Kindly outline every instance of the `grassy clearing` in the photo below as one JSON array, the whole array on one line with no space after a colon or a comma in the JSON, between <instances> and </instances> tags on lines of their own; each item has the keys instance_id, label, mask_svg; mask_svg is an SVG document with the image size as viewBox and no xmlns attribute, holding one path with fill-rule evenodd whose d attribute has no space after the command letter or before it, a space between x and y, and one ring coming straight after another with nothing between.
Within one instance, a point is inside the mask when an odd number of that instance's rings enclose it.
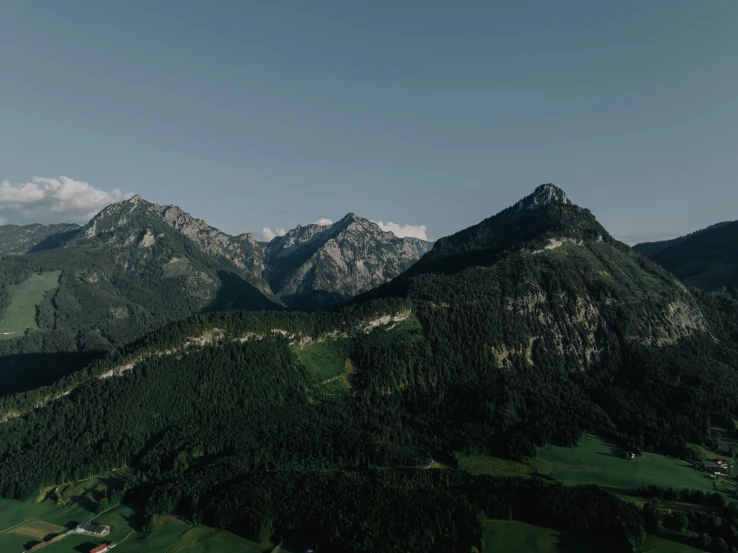
<instances>
[{"instance_id":1,"label":"grassy clearing","mask_svg":"<svg viewBox=\"0 0 738 553\"><path fill-rule=\"evenodd\" d=\"M61 271L53 271L40 274L33 274L23 283L9 287L11 302L5 310L3 317L0 321L0 339L10 339L20 336L28 329L37 329L36 316L36 309L44 298L45 294L57 288Z\"/></svg>"},{"instance_id":2,"label":"grassy clearing","mask_svg":"<svg viewBox=\"0 0 738 553\"><path fill-rule=\"evenodd\" d=\"M116 553L177 553L181 552L194 553L260 553L272 550L273 543L259 544L249 541L229 532L205 526L194 527L178 518L171 516L161 516L154 530L150 532L134 534L116 547Z\"/></svg>"},{"instance_id":3,"label":"grassy clearing","mask_svg":"<svg viewBox=\"0 0 738 553\"><path fill-rule=\"evenodd\" d=\"M67 530L65 527L55 524L39 520L37 520L21 526L10 531L11 532L40 540L44 540L47 536L62 533Z\"/></svg>"},{"instance_id":4,"label":"grassy clearing","mask_svg":"<svg viewBox=\"0 0 738 553\"><path fill-rule=\"evenodd\" d=\"M462 458L459 462L459 468L468 472L474 475L479 475L483 474L495 476L523 476L528 475L534 472L533 468L526 464L490 456L480 455Z\"/></svg>"},{"instance_id":5,"label":"grassy clearing","mask_svg":"<svg viewBox=\"0 0 738 553\"><path fill-rule=\"evenodd\" d=\"M588 537L574 535L560 532L550 529L514 521L502 521L492 520L484 523L483 548L484 553L589 553L593 551L607 551L606 545Z\"/></svg>"},{"instance_id":6,"label":"grassy clearing","mask_svg":"<svg viewBox=\"0 0 738 553\"><path fill-rule=\"evenodd\" d=\"M702 550L693 547L689 545L680 543L656 536L649 535L645 544L641 550L645 553L702 553Z\"/></svg>"},{"instance_id":7,"label":"grassy clearing","mask_svg":"<svg viewBox=\"0 0 738 553\"><path fill-rule=\"evenodd\" d=\"M39 502L34 499L24 502L6 499L0 499L0 551L12 553L15 551L20 552L45 539L75 526L80 522L90 519L95 514L78 503L71 503L60 510L52 501L47 500ZM59 548L61 543L71 544L66 537L62 542L50 546L44 550L50 553L74 550L67 548Z\"/></svg>"},{"instance_id":8,"label":"grassy clearing","mask_svg":"<svg viewBox=\"0 0 738 553\"><path fill-rule=\"evenodd\" d=\"M105 538L97 540L88 536L69 536L59 542L47 546L44 551L50 553L75 551L75 547L80 547L86 551L98 544L122 540L137 520L133 510L124 506L119 506L103 514L96 518L100 500L105 494L106 490L119 489L130 474L126 469L116 471L106 476L96 477L62 486L58 490L48 489L37 498L24 501L0 499L0 552L20 552L38 543L74 527L81 522L93 519L97 522L111 526L111 534ZM56 501L58 491L63 499L63 504Z\"/></svg>"},{"instance_id":9,"label":"grassy clearing","mask_svg":"<svg viewBox=\"0 0 738 553\"><path fill-rule=\"evenodd\" d=\"M295 352L301 361L311 374L320 382L332 381L334 378L343 376L345 373L349 346L348 339L340 338L333 339L329 338L319 342L307 345L301 348L295 346Z\"/></svg>"},{"instance_id":10,"label":"grassy clearing","mask_svg":"<svg viewBox=\"0 0 738 553\"><path fill-rule=\"evenodd\" d=\"M581 445L576 447L564 447L549 445L539 449L537 458L525 463L521 463L489 456L472 456L460 459L459 467L473 474L487 474L497 476L524 476L536 473L549 476L567 484L592 484L623 490L633 490L651 485L679 490L692 489L706 492L731 491L734 487L732 480L725 479L717 483L706 473L696 470L687 462L665 456L647 453L636 459L626 459L616 453L616 448L608 442L593 436L587 436Z\"/></svg>"},{"instance_id":11,"label":"grassy clearing","mask_svg":"<svg viewBox=\"0 0 738 553\"><path fill-rule=\"evenodd\" d=\"M256 544L229 532L204 526L192 527L169 549L168 553L177 553L184 550L190 553L260 553L264 551L271 551L274 545L270 543L262 544Z\"/></svg>"},{"instance_id":12,"label":"grassy clearing","mask_svg":"<svg viewBox=\"0 0 738 553\"><path fill-rule=\"evenodd\" d=\"M54 505L50 502L36 503L35 501L23 502L8 499L0 498L0 551L2 548L2 536L10 530L27 522L31 522L42 517L55 509Z\"/></svg>"},{"instance_id":13,"label":"grassy clearing","mask_svg":"<svg viewBox=\"0 0 738 553\"><path fill-rule=\"evenodd\" d=\"M635 459L626 459L616 453L612 444L593 436L587 436L579 447L562 447L550 445L539 449L538 458L528 463L535 470L569 484L593 484L627 490L653 485L680 490L691 489L713 492L717 490L715 482L708 474L696 470L687 462L659 455L645 453L642 457Z\"/></svg>"},{"instance_id":14,"label":"grassy clearing","mask_svg":"<svg viewBox=\"0 0 738 553\"><path fill-rule=\"evenodd\" d=\"M132 536L124 542L116 547L115 553L143 553L166 552L189 530L190 526L184 522L172 516L164 516L160 518L156 527L153 531L145 533L139 533Z\"/></svg>"},{"instance_id":15,"label":"grassy clearing","mask_svg":"<svg viewBox=\"0 0 738 553\"><path fill-rule=\"evenodd\" d=\"M123 468L106 475L68 484L58 489L64 499L65 505L61 508L56 501L56 493L42 494L41 499L35 498L24 502L0 498L0 552L19 553L40 542L74 527L81 522L91 520L98 524L110 526L110 534L102 538L80 535L71 535L44 548L44 553L68 553L72 551L86 552L98 545L111 542L119 543L116 552L157 553L184 551L191 553L259 553L272 550L273 544L256 544L229 532L203 526L195 527L173 516L164 516L159 519L157 527L150 533L136 533L135 529L141 527L142 520L139 512L126 505L119 505L97 516L99 501L112 490L119 489L133 471Z\"/></svg>"}]
</instances>

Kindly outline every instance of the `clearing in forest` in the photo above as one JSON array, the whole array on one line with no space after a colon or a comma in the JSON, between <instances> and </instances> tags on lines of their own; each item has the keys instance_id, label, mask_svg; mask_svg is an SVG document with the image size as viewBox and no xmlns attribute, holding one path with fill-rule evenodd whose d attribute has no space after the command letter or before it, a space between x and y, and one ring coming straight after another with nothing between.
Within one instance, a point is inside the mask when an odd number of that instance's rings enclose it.
<instances>
[{"instance_id":1,"label":"clearing in forest","mask_svg":"<svg viewBox=\"0 0 738 553\"><path fill-rule=\"evenodd\" d=\"M605 545L590 537L570 534L546 528L515 521L488 520L484 523L483 548L484 553L506 553L510 552L523 553L589 553L593 551L607 552Z\"/></svg>"},{"instance_id":2,"label":"clearing in forest","mask_svg":"<svg viewBox=\"0 0 738 553\"><path fill-rule=\"evenodd\" d=\"M705 472L700 472L688 462L656 454L645 453L635 459L628 459L618 453L617 448L603 439L588 435L580 446L572 447L565 447L549 445L539 449L537 458L529 462L533 469L566 483L575 484L595 484L607 487L631 490L651 485L678 490L689 489L711 492L717 491L714 480Z\"/></svg>"},{"instance_id":3,"label":"clearing in forest","mask_svg":"<svg viewBox=\"0 0 738 553\"><path fill-rule=\"evenodd\" d=\"M707 472L701 472L685 461L656 454L645 453L634 459L625 458L612 443L589 434L579 446L571 447L548 445L538 449L537 457L526 462L520 462L483 455L464 457L459 460L459 468L473 474L488 474L496 476L525 476L536 474L546 475L566 484L592 484L623 490L634 490L652 485L680 491L685 489L700 490L704 492L729 491L733 488L733 479L724 479L717 483Z\"/></svg>"},{"instance_id":4,"label":"clearing in forest","mask_svg":"<svg viewBox=\"0 0 738 553\"><path fill-rule=\"evenodd\" d=\"M23 283L8 287L11 299L9 304L4 311L3 317L0 321L0 339L11 339L21 336L28 329L38 329L36 318L37 308L47 293L58 288L61 271L57 270L40 274L33 274Z\"/></svg>"},{"instance_id":5,"label":"clearing in forest","mask_svg":"<svg viewBox=\"0 0 738 553\"><path fill-rule=\"evenodd\" d=\"M351 371L352 366L348 357L349 345L349 340L344 338L327 338L322 341L300 347L294 346L294 350L300 360L314 378L325 387L326 394L339 396L344 394L348 388L346 378L346 374Z\"/></svg>"}]
</instances>

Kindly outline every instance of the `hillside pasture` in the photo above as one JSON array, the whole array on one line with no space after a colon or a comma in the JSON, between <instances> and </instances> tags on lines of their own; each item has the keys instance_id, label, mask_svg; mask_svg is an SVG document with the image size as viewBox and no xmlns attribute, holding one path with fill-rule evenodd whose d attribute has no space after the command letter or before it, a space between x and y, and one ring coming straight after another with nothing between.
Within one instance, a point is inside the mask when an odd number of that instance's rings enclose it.
<instances>
[{"instance_id":1,"label":"hillside pasture","mask_svg":"<svg viewBox=\"0 0 738 553\"><path fill-rule=\"evenodd\" d=\"M301 347L294 346L294 350L301 362L315 379L320 382L325 382L344 375L348 358L348 339L342 338L326 338L321 341L305 345Z\"/></svg>"},{"instance_id":2,"label":"hillside pasture","mask_svg":"<svg viewBox=\"0 0 738 553\"><path fill-rule=\"evenodd\" d=\"M459 460L459 468L468 472L473 475L510 476L524 476L532 474L534 470L530 465L511 460L485 455L477 455L475 456L464 457Z\"/></svg>"},{"instance_id":3,"label":"hillside pasture","mask_svg":"<svg viewBox=\"0 0 738 553\"><path fill-rule=\"evenodd\" d=\"M484 523L483 546L484 553L588 553L594 551L608 552L606 545L590 537L575 535L516 521L507 521L491 520Z\"/></svg>"},{"instance_id":4,"label":"hillside pasture","mask_svg":"<svg viewBox=\"0 0 738 553\"><path fill-rule=\"evenodd\" d=\"M38 502L35 498L28 501L21 501L6 499L0 499L0 551L11 553L15 551L19 553L38 543L75 526L79 523L96 516L93 512L77 503L70 503L60 509L50 499ZM60 546L63 544L70 545L70 537L44 548L44 552L52 553L73 550Z\"/></svg>"},{"instance_id":5,"label":"hillside pasture","mask_svg":"<svg viewBox=\"0 0 738 553\"><path fill-rule=\"evenodd\" d=\"M33 274L23 283L9 287L10 303L5 309L0 324L0 339L5 340L22 336L27 329L37 329L36 314L38 306L42 301L47 293L52 291L58 287L61 271L52 271L39 274Z\"/></svg>"},{"instance_id":6,"label":"hillside pasture","mask_svg":"<svg viewBox=\"0 0 738 553\"><path fill-rule=\"evenodd\" d=\"M256 544L227 531L204 526L193 526L174 516L167 515L159 518L155 527L152 531L132 534L115 548L116 553L157 553L161 552L176 553L180 552L195 553L261 553L265 551L271 551L273 544Z\"/></svg>"},{"instance_id":7,"label":"hillside pasture","mask_svg":"<svg viewBox=\"0 0 738 553\"><path fill-rule=\"evenodd\" d=\"M526 476L538 474L550 477L566 484L592 484L624 491L634 490L652 485L677 490L689 489L709 492L733 490L734 486L732 479L724 479L717 482L708 473L699 471L686 461L655 454L645 453L635 459L626 459L612 443L597 437L588 435L580 446L572 447L548 445L538 449L537 457L524 463L485 455L462 457L459 461L459 468L475 475L486 474L497 476Z\"/></svg>"},{"instance_id":8,"label":"hillside pasture","mask_svg":"<svg viewBox=\"0 0 738 553\"><path fill-rule=\"evenodd\" d=\"M539 449L538 457L529 463L534 470L568 484L592 484L619 489L628 490L637 489L651 485L678 490L689 489L711 492L717 491L714 480L706 473L698 471L685 461L656 454L645 453L635 459L627 459L617 453L617 448L605 440L592 436L587 436L581 445L574 447L565 447L549 445Z\"/></svg>"},{"instance_id":9,"label":"hillside pasture","mask_svg":"<svg viewBox=\"0 0 738 553\"><path fill-rule=\"evenodd\" d=\"M40 540L44 540L49 536L65 532L68 529L63 526L40 520L36 520L21 526L12 530L11 532Z\"/></svg>"}]
</instances>

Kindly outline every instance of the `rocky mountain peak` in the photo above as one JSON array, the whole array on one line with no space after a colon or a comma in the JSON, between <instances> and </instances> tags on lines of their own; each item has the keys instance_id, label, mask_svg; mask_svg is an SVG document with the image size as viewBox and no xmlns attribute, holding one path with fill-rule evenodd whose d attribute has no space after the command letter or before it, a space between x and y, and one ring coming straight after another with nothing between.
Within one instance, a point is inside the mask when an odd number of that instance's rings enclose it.
<instances>
[{"instance_id":1,"label":"rocky mountain peak","mask_svg":"<svg viewBox=\"0 0 738 553\"><path fill-rule=\"evenodd\" d=\"M109 232L127 225L131 222L132 215L142 206L147 207L153 205L146 201L139 195L135 195L127 200L111 204L106 207L91 219L84 228L84 236L87 238L92 238L102 233Z\"/></svg>"},{"instance_id":2,"label":"rocky mountain peak","mask_svg":"<svg viewBox=\"0 0 738 553\"><path fill-rule=\"evenodd\" d=\"M377 224L369 220L359 216L354 213L349 213L330 227L337 233L344 231L372 232L373 233L381 234L386 233Z\"/></svg>"},{"instance_id":3,"label":"rocky mountain peak","mask_svg":"<svg viewBox=\"0 0 738 553\"><path fill-rule=\"evenodd\" d=\"M571 201L567 197L563 190L550 183L544 184L537 187L532 194L519 201L515 206L520 210L535 210L547 205L556 203L566 205L571 205Z\"/></svg>"}]
</instances>

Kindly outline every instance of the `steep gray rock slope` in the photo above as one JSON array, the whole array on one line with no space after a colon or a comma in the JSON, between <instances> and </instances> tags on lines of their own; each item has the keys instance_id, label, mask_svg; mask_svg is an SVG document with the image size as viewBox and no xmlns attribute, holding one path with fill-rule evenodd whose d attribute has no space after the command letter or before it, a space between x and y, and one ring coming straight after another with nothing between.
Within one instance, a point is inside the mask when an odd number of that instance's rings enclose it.
<instances>
[{"instance_id":1,"label":"steep gray rock slope","mask_svg":"<svg viewBox=\"0 0 738 553\"><path fill-rule=\"evenodd\" d=\"M264 275L272 290L286 305L301 309L318 310L332 307L361 293L387 282L405 271L432 247L433 243L413 238L399 238L392 233L383 231L377 224L354 214L350 213L339 221L330 225L313 224L292 229L283 236L275 238L265 246L265 266Z\"/></svg>"}]
</instances>

